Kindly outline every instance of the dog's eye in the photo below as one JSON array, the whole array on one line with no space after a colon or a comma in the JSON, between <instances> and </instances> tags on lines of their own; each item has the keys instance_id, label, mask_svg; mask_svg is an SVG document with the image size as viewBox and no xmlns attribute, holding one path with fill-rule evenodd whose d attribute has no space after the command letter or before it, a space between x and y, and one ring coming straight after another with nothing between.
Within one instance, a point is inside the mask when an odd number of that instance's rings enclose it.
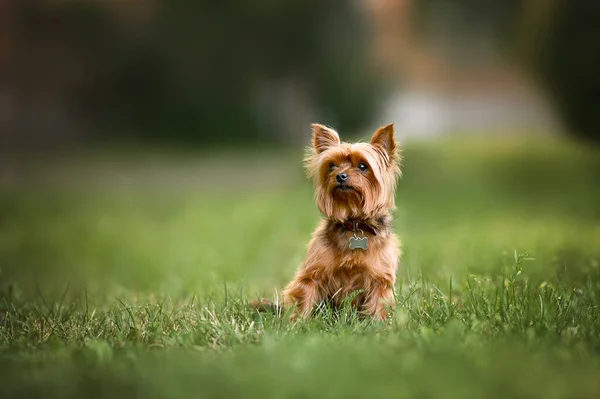
<instances>
[{"instance_id":1,"label":"dog's eye","mask_svg":"<svg viewBox=\"0 0 600 399\"><path fill-rule=\"evenodd\" d=\"M331 163L330 166L330 171L332 171L337 168L337 167L338 166L333 163Z\"/></svg>"},{"instance_id":2,"label":"dog's eye","mask_svg":"<svg viewBox=\"0 0 600 399\"><path fill-rule=\"evenodd\" d=\"M357 167L363 172L367 170L368 168L368 167L364 162L360 162Z\"/></svg>"}]
</instances>

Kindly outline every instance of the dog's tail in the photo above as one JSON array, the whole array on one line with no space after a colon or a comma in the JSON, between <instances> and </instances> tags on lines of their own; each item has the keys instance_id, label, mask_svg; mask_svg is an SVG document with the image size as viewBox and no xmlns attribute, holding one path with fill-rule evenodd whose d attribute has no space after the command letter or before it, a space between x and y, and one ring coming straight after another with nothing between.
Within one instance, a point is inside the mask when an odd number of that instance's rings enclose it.
<instances>
[{"instance_id":1,"label":"dog's tail","mask_svg":"<svg viewBox=\"0 0 600 399\"><path fill-rule=\"evenodd\" d=\"M255 299L249 302L250 307L254 309L259 312L272 313L277 315L281 315L283 310L282 306L274 302L264 298L259 299Z\"/></svg>"}]
</instances>

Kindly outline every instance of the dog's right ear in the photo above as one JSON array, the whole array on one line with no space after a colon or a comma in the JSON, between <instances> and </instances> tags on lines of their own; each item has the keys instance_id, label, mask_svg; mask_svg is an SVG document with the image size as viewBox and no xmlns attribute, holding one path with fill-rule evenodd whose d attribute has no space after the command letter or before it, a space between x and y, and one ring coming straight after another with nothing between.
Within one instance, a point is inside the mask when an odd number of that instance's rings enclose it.
<instances>
[{"instance_id":1,"label":"dog's right ear","mask_svg":"<svg viewBox=\"0 0 600 399\"><path fill-rule=\"evenodd\" d=\"M386 153L387 153L391 160L395 158L396 152L396 148L397 146L394 137L394 123L382 127L377 130L374 134L371 140L371 144L380 148Z\"/></svg>"},{"instance_id":2,"label":"dog's right ear","mask_svg":"<svg viewBox=\"0 0 600 399\"><path fill-rule=\"evenodd\" d=\"M331 147L336 146L340 144L340 139L338 133L334 130L323 125L317 124L312 124L313 134L312 143L315 150L317 154L321 153Z\"/></svg>"}]
</instances>

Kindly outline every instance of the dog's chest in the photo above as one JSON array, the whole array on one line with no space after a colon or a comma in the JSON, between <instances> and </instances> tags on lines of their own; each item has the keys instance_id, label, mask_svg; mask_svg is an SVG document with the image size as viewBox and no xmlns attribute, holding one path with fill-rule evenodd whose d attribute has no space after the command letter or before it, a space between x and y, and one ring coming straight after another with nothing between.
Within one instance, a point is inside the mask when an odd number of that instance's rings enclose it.
<instances>
[{"instance_id":1,"label":"dog's chest","mask_svg":"<svg viewBox=\"0 0 600 399\"><path fill-rule=\"evenodd\" d=\"M329 273L337 285L346 287L348 286L359 289L374 285L387 283L389 279L389 270L385 267L386 264L378 251L349 250L342 253L335 257L334 263L330 265Z\"/></svg>"},{"instance_id":2,"label":"dog's chest","mask_svg":"<svg viewBox=\"0 0 600 399\"><path fill-rule=\"evenodd\" d=\"M337 292L344 295L357 290L363 290L372 285L372 278L368 270L368 268L363 265L354 265L351 267L338 267L331 273L326 284L329 286L332 293Z\"/></svg>"}]
</instances>

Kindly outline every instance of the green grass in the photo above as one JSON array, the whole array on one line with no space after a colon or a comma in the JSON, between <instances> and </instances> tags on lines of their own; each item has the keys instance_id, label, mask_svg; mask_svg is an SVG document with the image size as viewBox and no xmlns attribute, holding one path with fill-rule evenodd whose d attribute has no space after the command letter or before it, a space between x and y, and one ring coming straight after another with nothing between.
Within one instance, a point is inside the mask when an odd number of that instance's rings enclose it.
<instances>
[{"instance_id":1,"label":"green grass","mask_svg":"<svg viewBox=\"0 0 600 399\"><path fill-rule=\"evenodd\" d=\"M534 141L509 139L489 141L449 141L406 145L404 177L399 186L395 227L405 247L397 286L397 310L386 324L359 319L349 307L335 314L324 307L314 320L292 324L283 317L252 312L245 303L256 296L275 297L297 268L319 216L312 200L311 186L302 177L301 153L216 155L168 154L68 158L13 164L15 179L0 190L0 384L2 396L21 397L326 397L489 397L600 398L600 150L561 140Z\"/></svg>"}]
</instances>

